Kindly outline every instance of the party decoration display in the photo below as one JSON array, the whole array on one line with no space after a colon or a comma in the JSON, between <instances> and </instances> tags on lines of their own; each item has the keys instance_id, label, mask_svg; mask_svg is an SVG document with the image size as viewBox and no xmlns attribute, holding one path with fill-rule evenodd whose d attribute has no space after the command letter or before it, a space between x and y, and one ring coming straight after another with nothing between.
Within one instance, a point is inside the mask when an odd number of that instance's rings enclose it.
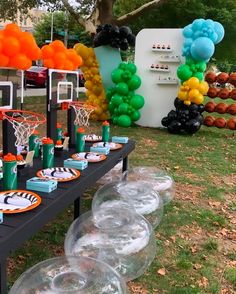
<instances>
[{"instance_id":1,"label":"party decoration display","mask_svg":"<svg viewBox=\"0 0 236 294\"><path fill-rule=\"evenodd\" d=\"M221 24L210 19L195 19L193 23L186 26L183 30L184 41L182 55L186 58L185 63L179 66L177 70L177 76L181 81L181 85L175 102L176 110L170 111L168 115L162 119L162 125L166 127L170 133L180 133L184 132L192 134L199 130L204 120L201 114L204 108L202 104L204 100L204 96L209 92L210 97L215 98L220 92L211 87L209 88L208 81L214 82L216 81L221 84L226 82L229 78L227 74L222 74L217 77L213 72L206 75L206 81L203 81L206 68L206 64L214 53L215 49L215 44L218 44L224 38L224 29ZM220 94L224 100L230 94L226 91L221 91ZM213 104L207 106L211 113L215 107ZM225 111L225 107L221 105L219 109L220 112Z\"/></svg>"},{"instance_id":2,"label":"party decoration display","mask_svg":"<svg viewBox=\"0 0 236 294\"><path fill-rule=\"evenodd\" d=\"M109 118L108 107L108 103L106 99L104 88L102 82L101 76L99 72L99 65L96 59L95 53L93 48L86 47L86 46L80 43L78 43L74 46L74 50L83 58L83 64L81 68L84 75L85 81L86 95L88 99L86 100L86 104L90 105L95 107L95 110L91 113L90 118L96 120L106 120Z\"/></svg>"},{"instance_id":3,"label":"party decoration display","mask_svg":"<svg viewBox=\"0 0 236 294\"><path fill-rule=\"evenodd\" d=\"M236 100L236 89L232 88L236 86L236 73L229 74L224 72L217 74L213 72L208 72L205 76L205 80L209 85L209 89L207 93L207 96L212 99L219 98L225 100L229 99ZM205 104L205 111L209 113L215 112L221 114L225 114L236 115L236 103L231 104L222 102L216 104L214 101L210 101ZM235 118L231 118L227 119L223 117L217 118L211 115L204 118L204 125L210 127L214 126L218 128L227 128L231 130L236 130L235 122Z\"/></svg>"},{"instance_id":4,"label":"party decoration display","mask_svg":"<svg viewBox=\"0 0 236 294\"><path fill-rule=\"evenodd\" d=\"M107 91L106 96L109 103L108 107L111 114L111 118L114 124L123 127L127 127L131 126L133 122L137 121L140 117L139 109L143 107L145 102L143 96L134 93L134 91L140 87L141 83L140 77L136 73L137 69L134 63L121 63L117 69L112 72L112 81L116 84L115 87L109 88Z\"/></svg>"},{"instance_id":5,"label":"party decoration display","mask_svg":"<svg viewBox=\"0 0 236 294\"><path fill-rule=\"evenodd\" d=\"M132 30L129 27L125 26L117 27L119 26L108 24L104 24L106 25L102 25L98 26L96 31L97 33L94 37L93 44L94 42L94 47L96 47L104 45L110 45L111 47L118 48L125 51L126 50L131 46L135 46L135 35L132 34Z\"/></svg>"},{"instance_id":6,"label":"party decoration display","mask_svg":"<svg viewBox=\"0 0 236 294\"><path fill-rule=\"evenodd\" d=\"M9 67L18 69L22 70L26 70L32 66L32 61L37 60L41 58L41 50L37 45L35 40L32 34L28 32L23 32L18 25L14 23L9 23L11 24L7 24L3 30L0 30L0 67Z\"/></svg>"},{"instance_id":7,"label":"party decoration display","mask_svg":"<svg viewBox=\"0 0 236 294\"><path fill-rule=\"evenodd\" d=\"M65 47L63 42L59 40L54 40L56 41L52 41L49 45L44 45L41 49L43 64L45 67L63 70L72 70L70 71L76 70L83 64L83 60L81 56L73 49L68 49Z\"/></svg>"}]
</instances>

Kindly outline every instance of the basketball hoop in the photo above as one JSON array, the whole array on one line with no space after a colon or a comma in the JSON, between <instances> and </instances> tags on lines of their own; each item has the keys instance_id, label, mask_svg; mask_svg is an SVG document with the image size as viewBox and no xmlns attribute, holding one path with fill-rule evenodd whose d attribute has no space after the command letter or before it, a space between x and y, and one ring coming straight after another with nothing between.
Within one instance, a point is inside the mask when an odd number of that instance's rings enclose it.
<instances>
[{"instance_id":1,"label":"basketball hoop","mask_svg":"<svg viewBox=\"0 0 236 294\"><path fill-rule=\"evenodd\" d=\"M29 111L22 110L4 109L0 109L0 119L3 120L5 119L12 124L16 138L15 146L17 147L18 146L27 145L30 136L40 124L46 123L46 119L44 115L36 113Z\"/></svg>"},{"instance_id":2,"label":"basketball hoop","mask_svg":"<svg viewBox=\"0 0 236 294\"><path fill-rule=\"evenodd\" d=\"M74 123L74 125L81 126L89 126L89 119L90 115L96 108L96 107L86 104L86 102L81 102L76 101L68 103L70 104L68 105L73 108L75 112L76 116Z\"/></svg>"}]
</instances>

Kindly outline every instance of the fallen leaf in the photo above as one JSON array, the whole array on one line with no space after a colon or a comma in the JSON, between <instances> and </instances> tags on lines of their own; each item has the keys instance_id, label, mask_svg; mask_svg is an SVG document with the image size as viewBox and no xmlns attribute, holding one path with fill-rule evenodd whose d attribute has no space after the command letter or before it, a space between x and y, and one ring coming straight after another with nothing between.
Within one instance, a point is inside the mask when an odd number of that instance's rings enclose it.
<instances>
[{"instance_id":1,"label":"fallen leaf","mask_svg":"<svg viewBox=\"0 0 236 294\"><path fill-rule=\"evenodd\" d=\"M201 264L197 264L197 263L193 265L193 268L197 270L202 268L202 265Z\"/></svg>"},{"instance_id":2,"label":"fallen leaf","mask_svg":"<svg viewBox=\"0 0 236 294\"><path fill-rule=\"evenodd\" d=\"M207 287L209 283L208 284L208 279L206 277L202 277L202 279L198 281L197 282L200 288L201 287L206 288Z\"/></svg>"},{"instance_id":3,"label":"fallen leaf","mask_svg":"<svg viewBox=\"0 0 236 294\"><path fill-rule=\"evenodd\" d=\"M165 276L166 275L166 271L165 268L162 268L160 269L156 272L160 275Z\"/></svg>"}]
</instances>

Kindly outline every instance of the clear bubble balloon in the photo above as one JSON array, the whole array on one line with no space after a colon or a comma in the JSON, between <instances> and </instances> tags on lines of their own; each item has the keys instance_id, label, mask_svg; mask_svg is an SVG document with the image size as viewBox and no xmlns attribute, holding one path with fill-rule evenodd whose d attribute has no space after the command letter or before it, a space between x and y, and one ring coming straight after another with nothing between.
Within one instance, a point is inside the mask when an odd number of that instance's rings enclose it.
<instances>
[{"instance_id":1,"label":"clear bubble balloon","mask_svg":"<svg viewBox=\"0 0 236 294\"><path fill-rule=\"evenodd\" d=\"M49 294L58 294L60 293L67 294L128 294L128 291L124 281L117 272L113 270L110 266L100 261L87 257L58 257L43 261L34 266L21 275L10 290L10 294L28 293Z\"/></svg>"},{"instance_id":2,"label":"clear bubble balloon","mask_svg":"<svg viewBox=\"0 0 236 294\"><path fill-rule=\"evenodd\" d=\"M152 227L148 221L140 215L126 207L122 207L118 204L117 206L103 208L96 210L94 217L90 211L82 215L72 223L67 233L65 241L65 252L67 256L86 256L102 260L110 265L127 281L132 280L142 275L154 259L156 252L156 242Z\"/></svg>"},{"instance_id":3,"label":"clear bubble balloon","mask_svg":"<svg viewBox=\"0 0 236 294\"><path fill-rule=\"evenodd\" d=\"M167 173L165 171L155 167L141 166L139 167L135 167L125 172L124 173L124 180L129 181L146 181L152 188L155 191L159 194L163 201L164 205L168 204L174 197L175 191L175 184L173 178Z\"/></svg>"},{"instance_id":4,"label":"clear bubble balloon","mask_svg":"<svg viewBox=\"0 0 236 294\"><path fill-rule=\"evenodd\" d=\"M148 183L140 181L125 181L121 182L115 182L105 185L98 190L95 194L92 203L92 207L93 215L96 215L96 211L108 207L112 207L118 205L122 208L124 206L134 210L138 213L142 215L149 221L151 225L155 228L160 224L163 214L163 202L158 193L151 189Z\"/></svg>"}]
</instances>

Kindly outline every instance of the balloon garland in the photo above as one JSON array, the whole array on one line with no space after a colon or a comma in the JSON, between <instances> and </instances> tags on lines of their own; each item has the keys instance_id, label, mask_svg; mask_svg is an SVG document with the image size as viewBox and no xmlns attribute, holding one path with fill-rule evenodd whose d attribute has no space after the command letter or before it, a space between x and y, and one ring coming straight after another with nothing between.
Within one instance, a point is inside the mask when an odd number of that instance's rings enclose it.
<instances>
[{"instance_id":1,"label":"balloon garland","mask_svg":"<svg viewBox=\"0 0 236 294\"><path fill-rule=\"evenodd\" d=\"M0 67L10 67L22 70L26 70L32 66L32 61L37 60L41 58L41 50L37 45L35 40L32 34L28 32L23 32L18 25L14 23L9 23L11 24L7 24L3 30L0 30Z\"/></svg>"},{"instance_id":2,"label":"balloon garland","mask_svg":"<svg viewBox=\"0 0 236 294\"><path fill-rule=\"evenodd\" d=\"M204 81L204 72L206 69L206 62L208 62L215 50L215 44L218 44L224 38L224 29L221 24L210 19L205 20L203 19L195 19L193 23L186 26L183 30L184 41L182 54L186 59L185 64L180 65L177 70L177 75L182 84L178 92L178 97L175 101L176 110L170 111L168 115L162 119L162 125L166 127L170 133L181 133L183 132L193 134L199 130L204 120L202 114L204 107L203 105L204 97L208 92L209 88L208 83Z\"/></svg>"},{"instance_id":3,"label":"balloon garland","mask_svg":"<svg viewBox=\"0 0 236 294\"><path fill-rule=\"evenodd\" d=\"M134 63L121 63L118 68L113 71L111 76L112 80L116 85L113 87L107 90L106 96L109 102L109 106L108 107L111 114L111 118L114 124L120 126L124 127L128 127L132 125L132 123L136 121L140 118L140 114L139 110L144 106L144 97L133 92L140 87L141 83L141 79L136 73L137 69Z\"/></svg>"},{"instance_id":4,"label":"balloon garland","mask_svg":"<svg viewBox=\"0 0 236 294\"><path fill-rule=\"evenodd\" d=\"M108 107L108 103L106 99L105 92L103 86L101 77L99 71L99 65L96 58L93 48L89 48L82 44L78 43L74 46L75 51L82 57L84 62L81 68L83 72L85 80L86 95L88 98L85 103L96 107L94 111L90 116L91 119L100 120L106 120L109 118Z\"/></svg>"},{"instance_id":5,"label":"balloon garland","mask_svg":"<svg viewBox=\"0 0 236 294\"><path fill-rule=\"evenodd\" d=\"M63 70L69 70L73 71L76 70L82 65L83 61L80 55L78 55L74 49L68 49L65 47L63 42L59 40L54 40L56 41L52 41L49 45L45 45L41 48L43 63L44 67L51 68Z\"/></svg>"},{"instance_id":6,"label":"balloon garland","mask_svg":"<svg viewBox=\"0 0 236 294\"><path fill-rule=\"evenodd\" d=\"M117 27L119 26L108 24L104 24L106 25L102 25L98 26L96 31L97 33L94 37L93 44L94 42L94 47L96 47L104 45L110 45L110 46L115 48L119 48L124 51L128 49L129 46L135 46L135 35L132 34L132 30L129 27L125 26Z\"/></svg>"}]
</instances>

